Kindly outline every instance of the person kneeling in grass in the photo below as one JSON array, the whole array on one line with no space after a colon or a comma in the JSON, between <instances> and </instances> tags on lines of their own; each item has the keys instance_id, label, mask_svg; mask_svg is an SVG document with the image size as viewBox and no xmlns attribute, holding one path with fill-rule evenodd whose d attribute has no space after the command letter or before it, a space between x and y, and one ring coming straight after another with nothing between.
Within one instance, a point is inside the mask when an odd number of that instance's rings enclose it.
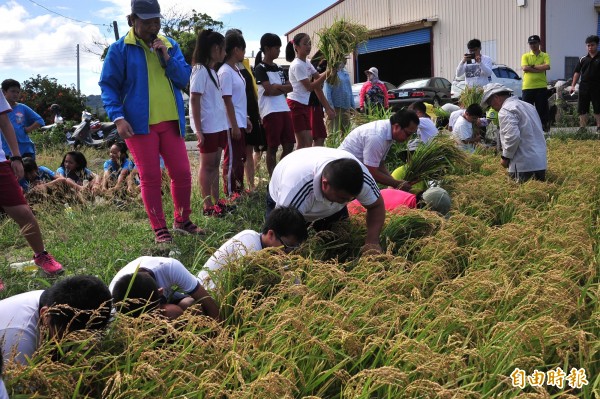
<instances>
[{"instance_id":1,"label":"person kneeling in grass","mask_svg":"<svg viewBox=\"0 0 600 399\"><path fill-rule=\"evenodd\" d=\"M378 120L359 126L349 133L338 148L350 153L366 166L369 172L377 183L407 191L411 190L411 183L393 178L385 166L385 159L393 143L407 142L417 131L420 123L419 117L414 111L406 110L399 110L386 120Z\"/></svg>"},{"instance_id":2,"label":"person kneeling in grass","mask_svg":"<svg viewBox=\"0 0 600 399\"><path fill-rule=\"evenodd\" d=\"M442 216L447 216L451 207L451 200L448 192L440 187L432 187L415 195L411 193L400 190L392 189L382 189L380 192L385 204L386 212L394 213L402 210L402 208L423 209L427 209L438 213ZM354 215L366 212L366 210L356 199L348 204L349 214Z\"/></svg>"},{"instance_id":3,"label":"person kneeling in grass","mask_svg":"<svg viewBox=\"0 0 600 399\"><path fill-rule=\"evenodd\" d=\"M46 290L40 290L22 293L0 301L0 342L2 351L5 357L21 364L26 364L40 344L42 332L46 331L49 339L60 339L67 334L74 331L86 329L93 330L103 329L108 323L110 317L112 305L110 292L104 282L93 276L80 275L66 278L59 281Z\"/></svg>"},{"instance_id":4,"label":"person kneeling in grass","mask_svg":"<svg viewBox=\"0 0 600 399\"><path fill-rule=\"evenodd\" d=\"M289 253L298 247L308 236L306 224L303 216L295 207L278 207L271 212L266 219L261 233L251 230L245 230L237 234L226 242L212 255L197 276L206 288L213 289L217 287L211 278L212 274L225 266L230 262L248 254L269 247L283 247L284 252Z\"/></svg>"},{"instance_id":5,"label":"person kneeling in grass","mask_svg":"<svg viewBox=\"0 0 600 399\"><path fill-rule=\"evenodd\" d=\"M184 311L197 302L201 304L203 313L215 319L220 320L218 305L209 295L196 277L189 272L182 263L172 258L143 256L132 261L121 269L112 280L109 286L118 310L135 318L145 312L159 308L164 316L170 319L174 319L182 315ZM177 286L182 292L173 290L172 286Z\"/></svg>"}]
</instances>

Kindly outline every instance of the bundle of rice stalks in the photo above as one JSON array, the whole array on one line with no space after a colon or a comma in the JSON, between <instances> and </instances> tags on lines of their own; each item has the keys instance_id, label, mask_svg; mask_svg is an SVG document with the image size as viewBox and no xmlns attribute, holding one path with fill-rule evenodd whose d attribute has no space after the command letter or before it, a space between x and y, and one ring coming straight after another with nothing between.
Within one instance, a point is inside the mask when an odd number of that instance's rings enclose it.
<instances>
[{"instance_id":1,"label":"bundle of rice stalks","mask_svg":"<svg viewBox=\"0 0 600 399\"><path fill-rule=\"evenodd\" d=\"M368 30L366 26L348 21L343 19L335 20L331 26L324 28L317 32L319 39L319 50L327 61L329 77L327 78L327 82L333 85L338 84L337 67L340 63L345 62L346 56L354 51L358 45L368 40Z\"/></svg>"},{"instance_id":2,"label":"bundle of rice stalks","mask_svg":"<svg viewBox=\"0 0 600 399\"><path fill-rule=\"evenodd\" d=\"M388 119L392 116L393 112L392 108L384 109L381 107L375 107L368 112L364 112L352 111L350 116L350 120L352 125L352 129L367 123L379 120Z\"/></svg>"},{"instance_id":3,"label":"bundle of rice stalks","mask_svg":"<svg viewBox=\"0 0 600 399\"><path fill-rule=\"evenodd\" d=\"M465 153L456 146L454 141L446 136L438 135L431 141L417 147L416 151L412 154L406 165L404 180L411 182L423 180L436 180L440 178L452 169L457 165L463 165L466 161Z\"/></svg>"},{"instance_id":4,"label":"bundle of rice stalks","mask_svg":"<svg viewBox=\"0 0 600 399\"><path fill-rule=\"evenodd\" d=\"M429 217L423 212L415 210L407 210L407 212L402 214L392 214L383 229L381 234L382 240L386 245L388 249L395 250L409 239L420 238L433 232L439 225L439 218Z\"/></svg>"},{"instance_id":5,"label":"bundle of rice stalks","mask_svg":"<svg viewBox=\"0 0 600 399\"><path fill-rule=\"evenodd\" d=\"M480 104L483 97L484 92L482 87L478 86L465 86L465 87L459 98L459 102L466 108L473 104Z\"/></svg>"}]
</instances>

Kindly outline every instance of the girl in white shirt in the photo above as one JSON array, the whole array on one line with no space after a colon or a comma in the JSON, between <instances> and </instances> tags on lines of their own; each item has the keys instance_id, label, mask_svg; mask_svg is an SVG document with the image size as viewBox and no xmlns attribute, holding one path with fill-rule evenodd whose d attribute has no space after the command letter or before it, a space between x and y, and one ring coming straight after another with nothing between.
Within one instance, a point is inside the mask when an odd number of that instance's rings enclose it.
<instances>
[{"instance_id":1,"label":"girl in white shirt","mask_svg":"<svg viewBox=\"0 0 600 399\"><path fill-rule=\"evenodd\" d=\"M201 32L198 36L192 58L193 68L190 83L190 124L197 137L200 154L199 183L204 200L203 213L207 216L224 216L227 210L225 202L219 199L219 164L221 157L221 153L227 142L228 121L218 76L215 70L216 64L223 62L225 55L225 38L219 33L209 29Z\"/></svg>"},{"instance_id":2,"label":"girl in white shirt","mask_svg":"<svg viewBox=\"0 0 600 399\"><path fill-rule=\"evenodd\" d=\"M311 51L311 41L309 36L305 33L298 33L286 47L286 60L292 62L289 69L289 78L293 88L292 92L288 94L287 101L292 113L293 125L297 143L297 149L311 146L312 142L310 117L311 111L309 104L310 91L311 92L317 89L316 93L330 118L335 118L335 112L327 101L321 90L322 84L326 77L325 73L319 74L313 66L306 60Z\"/></svg>"},{"instance_id":3,"label":"girl in white shirt","mask_svg":"<svg viewBox=\"0 0 600 399\"><path fill-rule=\"evenodd\" d=\"M223 163L223 178L225 195L230 196L232 200L243 192L244 166L246 159L245 135L252 130L252 125L249 120L247 111L246 82L236 64L244 60L246 44L243 36L235 30L227 32L225 39L225 63L219 68L218 73L229 124L229 130Z\"/></svg>"}]
</instances>

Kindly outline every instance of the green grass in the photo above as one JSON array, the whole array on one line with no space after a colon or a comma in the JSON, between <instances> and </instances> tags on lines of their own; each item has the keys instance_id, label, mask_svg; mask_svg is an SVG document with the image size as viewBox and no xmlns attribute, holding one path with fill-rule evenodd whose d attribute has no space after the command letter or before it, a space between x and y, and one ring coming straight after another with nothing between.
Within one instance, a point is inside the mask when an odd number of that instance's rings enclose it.
<instances>
[{"instance_id":1,"label":"green grass","mask_svg":"<svg viewBox=\"0 0 600 399\"><path fill-rule=\"evenodd\" d=\"M443 177L443 185L453 198L452 215L447 220L425 211L411 211L388 218L382 240L388 251L378 256L360 257L359 249L365 234L363 217L337 225L330 234L313 234L297 254L287 256L272 250L238 260L216 277L220 287L213 294L221 305L225 321L221 326L201 316L185 315L174 323L148 315L136 320L118 316L102 338L80 333L60 346L65 354L58 363L48 360L55 344L43 345L27 367L6 366L6 381L13 398L37 397L144 398L440 398L598 398L600 394L600 286L598 277L600 201L600 163L597 159L599 140L579 141L562 139L549 141L548 183L530 182L520 185L509 180L496 157L488 153L469 156L466 166ZM65 215L63 203L34 206L50 251L66 265L66 274L93 273L108 282L119 268L139 255L158 253L140 200L131 200L119 211L110 202L94 205L73 205L73 219ZM201 217L199 190L194 186L192 219L210 232L203 238L176 236L181 261L195 274L215 248L244 228L259 229L264 217L264 183L259 193L242 201L237 213L220 220ZM7 263L29 259L30 252L12 220L0 221L0 273L7 286L0 298L49 285L51 280L10 271ZM514 369L547 371L559 366L568 373L572 367L585 367L589 384L582 389L512 388L509 376ZM40 163L55 168L61 153L44 152ZM164 196L168 220L172 210L168 194ZM88 159L103 158L102 154L87 152Z\"/></svg>"}]
</instances>

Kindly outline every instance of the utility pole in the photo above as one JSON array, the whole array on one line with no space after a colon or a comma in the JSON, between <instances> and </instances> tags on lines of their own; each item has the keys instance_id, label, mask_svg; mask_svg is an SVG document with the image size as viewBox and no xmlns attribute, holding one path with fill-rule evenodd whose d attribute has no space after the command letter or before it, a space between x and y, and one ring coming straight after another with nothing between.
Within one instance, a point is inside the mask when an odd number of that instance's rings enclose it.
<instances>
[{"instance_id":1,"label":"utility pole","mask_svg":"<svg viewBox=\"0 0 600 399\"><path fill-rule=\"evenodd\" d=\"M80 95L80 61L79 44L77 44L76 46L76 50L77 68L77 90Z\"/></svg>"},{"instance_id":2,"label":"utility pole","mask_svg":"<svg viewBox=\"0 0 600 399\"><path fill-rule=\"evenodd\" d=\"M113 27L115 39L117 42L119 39L119 35L117 21L113 21Z\"/></svg>"}]
</instances>

